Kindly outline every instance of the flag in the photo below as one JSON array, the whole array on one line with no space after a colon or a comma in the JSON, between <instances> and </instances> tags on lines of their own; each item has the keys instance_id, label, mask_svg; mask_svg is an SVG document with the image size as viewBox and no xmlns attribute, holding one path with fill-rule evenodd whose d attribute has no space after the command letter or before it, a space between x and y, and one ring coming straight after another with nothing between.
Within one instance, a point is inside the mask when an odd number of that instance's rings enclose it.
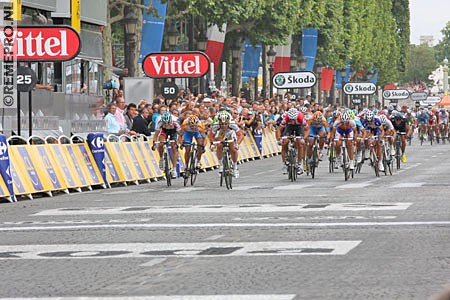
<instances>
[{"instance_id":1,"label":"flag","mask_svg":"<svg viewBox=\"0 0 450 300\"><path fill-rule=\"evenodd\" d=\"M280 72L289 72L290 70L291 45L292 41L291 36L290 37L289 35L288 40L286 45L280 45L275 47L274 50L276 53L276 55L274 63L274 68L273 75L274 75Z\"/></svg>"},{"instance_id":2,"label":"flag","mask_svg":"<svg viewBox=\"0 0 450 300\"><path fill-rule=\"evenodd\" d=\"M318 33L317 29L313 28L306 28L302 30L302 51L303 55L306 60L306 70L309 71L313 71L316 56L317 50L317 45Z\"/></svg>"},{"instance_id":3,"label":"flag","mask_svg":"<svg viewBox=\"0 0 450 300\"><path fill-rule=\"evenodd\" d=\"M160 52L163 40L164 26L165 21L167 4L162 4L160 0L152 0L152 6L156 9L158 13L161 18L156 17L148 14L144 11L143 16L142 34L141 41L141 46L138 63L142 63L143 59L150 53L155 52ZM151 0L144 0L144 5L149 6Z\"/></svg>"},{"instance_id":4,"label":"flag","mask_svg":"<svg viewBox=\"0 0 450 300\"><path fill-rule=\"evenodd\" d=\"M334 69L323 68L322 70L321 77L320 86L320 90L324 91L328 91L331 90L332 84L333 83Z\"/></svg>"},{"instance_id":5,"label":"flag","mask_svg":"<svg viewBox=\"0 0 450 300\"><path fill-rule=\"evenodd\" d=\"M227 24L223 24L220 31L218 25L213 25L207 29L207 44L205 52L209 57L211 62L214 63L214 70L210 70L215 74L218 66L219 66L221 59L225 39Z\"/></svg>"}]
</instances>

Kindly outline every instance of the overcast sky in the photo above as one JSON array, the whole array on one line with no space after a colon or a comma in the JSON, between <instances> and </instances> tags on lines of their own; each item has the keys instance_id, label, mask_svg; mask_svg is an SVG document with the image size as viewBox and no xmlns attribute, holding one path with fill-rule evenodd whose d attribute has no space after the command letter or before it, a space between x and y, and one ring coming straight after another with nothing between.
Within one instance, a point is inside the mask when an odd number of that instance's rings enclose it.
<instances>
[{"instance_id":1,"label":"overcast sky","mask_svg":"<svg viewBox=\"0 0 450 300\"><path fill-rule=\"evenodd\" d=\"M411 37L411 44L419 44L419 37L422 35L433 35L435 44L439 42L442 38L441 31L450 20L450 0L410 0L410 15Z\"/></svg>"}]
</instances>

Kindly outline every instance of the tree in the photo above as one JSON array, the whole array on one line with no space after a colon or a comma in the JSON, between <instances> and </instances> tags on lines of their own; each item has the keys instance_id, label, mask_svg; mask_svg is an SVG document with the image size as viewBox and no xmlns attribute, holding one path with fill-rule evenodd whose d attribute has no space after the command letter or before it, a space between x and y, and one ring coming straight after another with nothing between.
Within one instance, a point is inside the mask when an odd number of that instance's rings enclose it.
<instances>
[{"instance_id":1,"label":"tree","mask_svg":"<svg viewBox=\"0 0 450 300\"><path fill-rule=\"evenodd\" d=\"M435 58L435 50L429 47L425 44L417 46L412 44L410 47L409 61L408 61L405 75L402 79L403 82L419 81L428 82L428 77L436 68L438 64Z\"/></svg>"},{"instance_id":2,"label":"tree","mask_svg":"<svg viewBox=\"0 0 450 300\"><path fill-rule=\"evenodd\" d=\"M448 22L445 27L440 31L443 35L443 36L442 40L435 46L436 54L436 59L439 63L443 61L446 56L448 60L449 58L450 60L450 22Z\"/></svg>"}]
</instances>

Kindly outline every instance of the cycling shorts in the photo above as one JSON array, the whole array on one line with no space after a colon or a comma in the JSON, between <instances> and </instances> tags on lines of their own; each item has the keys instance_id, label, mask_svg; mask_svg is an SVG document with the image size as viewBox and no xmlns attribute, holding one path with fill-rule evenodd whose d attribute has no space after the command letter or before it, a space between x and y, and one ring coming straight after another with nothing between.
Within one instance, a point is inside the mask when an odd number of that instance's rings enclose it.
<instances>
[{"instance_id":1,"label":"cycling shorts","mask_svg":"<svg viewBox=\"0 0 450 300\"><path fill-rule=\"evenodd\" d=\"M320 132L325 132L325 128L324 126L320 127L315 127L311 126L310 129L309 137L313 137L319 135Z\"/></svg>"},{"instance_id":2,"label":"cycling shorts","mask_svg":"<svg viewBox=\"0 0 450 300\"><path fill-rule=\"evenodd\" d=\"M160 132L160 134L166 138L166 139L173 140L177 140L177 136L178 137L176 128L172 129L166 129L162 128Z\"/></svg>"},{"instance_id":3,"label":"cycling shorts","mask_svg":"<svg viewBox=\"0 0 450 300\"><path fill-rule=\"evenodd\" d=\"M192 142L194 136L196 140L203 138L199 131L190 132L192 131L185 131L183 137L183 145L190 145Z\"/></svg>"},{"instance_id":4,"label":"cycling shorts","mask_svg":"<svg viewBox=\"0 0 450 300\"><path fill-rule=\"evenodd\" d=\"M338 139L342 137L353 138L354 134L353 128L345 129L338 128L336 129L335 138Z\"/></svg>"},{"instance_id":5,"label":"cycling shorts","mask_svg":"<svg viewBox=\"0 0 450 300\"><path fill-rule=\"evenodd\" d=\"M291 136L291 135L295 136L299 136L303 137L304 133L304 128L302 125L292 124L287 124L283 132L283 136Z\"/></svg>"}]
</instances>

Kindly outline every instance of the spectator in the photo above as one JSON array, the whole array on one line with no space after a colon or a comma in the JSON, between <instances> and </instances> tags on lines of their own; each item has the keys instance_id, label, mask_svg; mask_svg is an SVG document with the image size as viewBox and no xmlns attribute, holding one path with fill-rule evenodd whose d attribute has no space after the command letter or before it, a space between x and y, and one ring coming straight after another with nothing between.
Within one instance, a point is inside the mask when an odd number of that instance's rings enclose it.
<instances>
[{"instance_id":1,"label":"spectator","mask_svg":"<svg viewBox=\"0 0 450 300\"><path fill-rule=\"evenodd\" d=\"M107 107L107 111L104 117L104 119L106 122L106 132L110 134L115 134L119 135L119 134L123 133L119 122L116 116L116 111L117 107L114 103L110 103Z\"/></svg>"},{"instance_id":2,"label":"spectator","mask_svg":"<svg viewBox=\"0 0 450 300\"><path fill-rule=\"evenodd\" d=\"M132 103L131 103L126 107L125 118L127 129L131 130L133 126L133 120L136 116L135 113L137 112L137 108L136 104Z\"/></svg>"},{"instance_id":3,"label":"spectator","mask_svg":"<svg viewBox=\"0 0 450 300\"><path fill-rule=\"evenodd\" d=\"M145 108L142 108L139 115L133 119L133 122L132 131L136 132L136 133L148 136L152 135L151 134L151 132L148 126L149 125L148 120L150 113L149 109L144 107Z\"/></svg>"},{"instance_id":4,"label":"spectator","mask_svg":"<svg viewBox=\"0 0 450 300\"><path fill-rule=\"evenodd\" d=\"M126 127L126 122L124 114L125 112L126 103L124 98L122 97L118 97L117 100L117 108L115 114L121 126L121 128Z\"/></svg>"}]
</instances>

